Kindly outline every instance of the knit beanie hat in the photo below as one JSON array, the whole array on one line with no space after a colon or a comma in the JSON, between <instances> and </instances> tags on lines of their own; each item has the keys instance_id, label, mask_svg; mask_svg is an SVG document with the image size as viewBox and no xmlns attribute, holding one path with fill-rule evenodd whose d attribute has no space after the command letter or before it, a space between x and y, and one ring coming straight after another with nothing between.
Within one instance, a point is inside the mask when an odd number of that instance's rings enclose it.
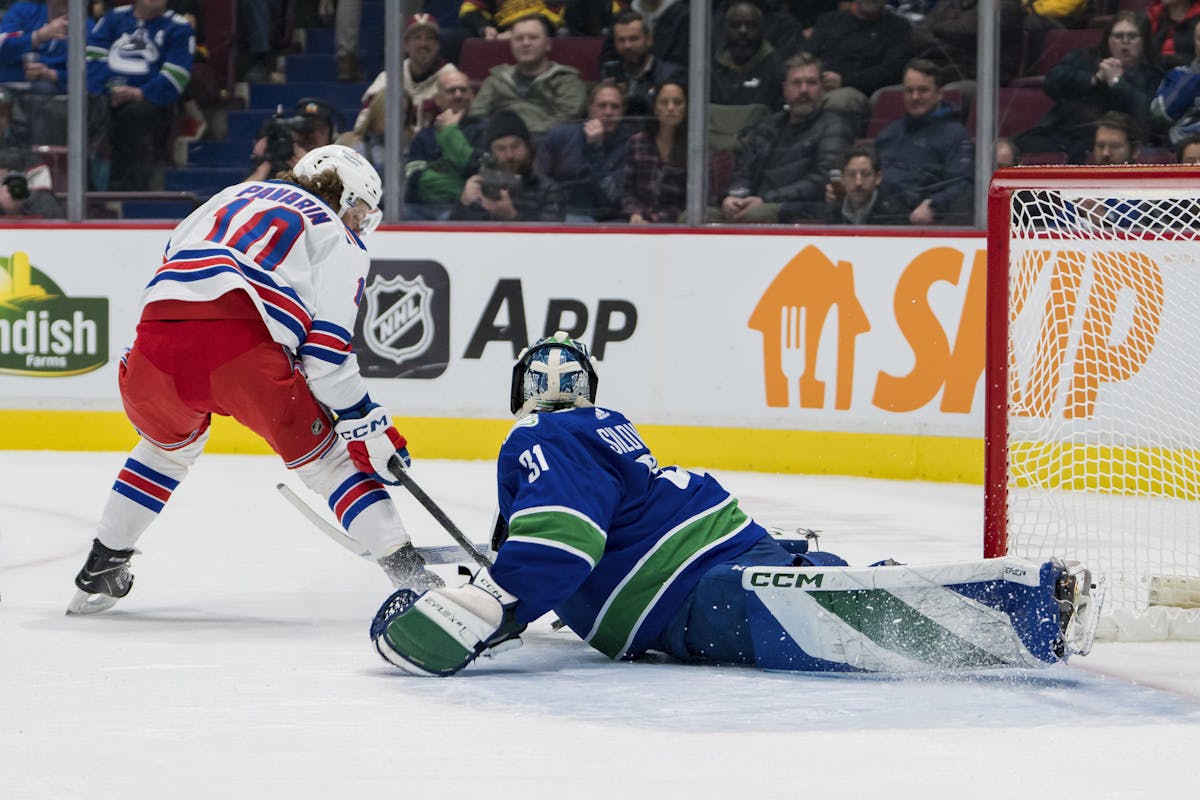
<instances>
[{"instance_id":1,"label":"knit beanie hat","mask_svg":"<svg viewBox=\"0 0 1200 800\"><path fill-rule=\"evenodd\" d=\"M516 112L507 109L503 109L496 112L489 118L485 131L484 140L485 146L489 146L496 140L505 136L514 135L524 140L526 144L530 145L530 133L528 127Z\"/></svg>"}]
</instances>

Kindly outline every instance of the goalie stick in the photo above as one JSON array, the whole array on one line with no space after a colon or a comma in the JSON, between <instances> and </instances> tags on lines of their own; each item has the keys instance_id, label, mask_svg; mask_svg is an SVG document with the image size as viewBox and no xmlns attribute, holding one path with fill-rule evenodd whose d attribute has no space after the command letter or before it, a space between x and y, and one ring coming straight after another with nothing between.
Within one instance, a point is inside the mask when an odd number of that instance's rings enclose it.
<instances>
[{"instance_id":1,"label":"goalie stick","mask_svg":"<svg viewBox=\"0 0 1200 800\"><path fill-rule=\"evenodd\" d=\"M349 536L339 528L326 520L286 484L278 483L276 488L284 498L313 524L316 528L350 552L365 559L372 560L370 553L359 541ZM415 548L428 565L463 563L470 554L464 551L460 545L447 545ZM476 549L485 546L476 544Z\"/></svg>"}]
</instances>

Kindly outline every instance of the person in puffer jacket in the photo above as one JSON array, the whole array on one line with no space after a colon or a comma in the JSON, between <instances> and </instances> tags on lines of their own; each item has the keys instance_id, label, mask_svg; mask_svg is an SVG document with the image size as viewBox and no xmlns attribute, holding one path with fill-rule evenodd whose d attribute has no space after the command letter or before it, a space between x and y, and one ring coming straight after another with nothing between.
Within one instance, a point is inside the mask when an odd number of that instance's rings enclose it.
<instances>
[{"instance_id":1,"label":"person in puffer jacket","mask_svg":"<svg viewBox=\"0 0 1200 800\"><path fill-rule=\"evenodd\" d=\"M853 130L845 118L824 106L821 80L822 62L802 51L785 62L783 92L787 110L767 117L751 129L738 156L727 195L720 204L720 215L725 221L741 223L780 222L779 214L783 204L821 202L832 171L841 166L841 156L854 140Z\"/></svg>"},{"instance_id":2,"label":"person in puffer jacket","mask_svg":"<svg viewBox=\"0 0 1200 800\"><path fill-rule=\"evenodd\" d=\"M884 174L883 185L909 209L909 223L916 225L968 224L972 219L972 196L974 176L974 153L969 134L960 121L961 112L944 99L937 67L931 62L916 58L906 66L903 80L906 115L890 124L880 133L875 142Z\"/></svg>"}]
</instances>

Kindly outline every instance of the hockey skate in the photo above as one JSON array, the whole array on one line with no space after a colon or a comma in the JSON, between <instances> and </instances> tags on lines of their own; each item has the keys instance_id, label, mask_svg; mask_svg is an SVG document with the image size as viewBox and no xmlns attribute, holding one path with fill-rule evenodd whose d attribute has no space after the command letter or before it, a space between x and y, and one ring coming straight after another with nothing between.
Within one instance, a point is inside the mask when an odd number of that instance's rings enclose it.
<instances>
[{"instance_id":1,"label":"hockey skate","mask_svg":"<svg viewBox=\"0 0 1200 800\"><path fill-rule=\"evenodd\" d=\"M85 615L101 612L110 608L130 591L134 577L129 569L129 561L137 551L133 549L113 550L102 544L98 539L94 539L91 551L83 567L74 580L78 590L68 605L67 614Z\"/></svg>"},{"instance_id":2,"label":"hockey skate","mask_svg":"<svg viewBox=\"0 0 1200 800\"><path fill-rule=\"evenodd\" d=\"M437 575L426 568L424 559L411 543L406 543L376 561L396 588L409 588L419 593L431 589L443 587L445 582Z\"/></svg>"},{"instance_id":3,"label":"hockey skate","mask_svg":"<svg viewBox=\"0 0 1200 800\"><path fill-rule=\"evenodd\" d=\"M1062 569L1055 583L1055 594L1059 608L1061 637L1055 653L1064 660L1073 655L1087 655L1091 649L1105 592L1105 586L1093 584L1091 572L1077 562L1055 562Z\"/></svg>"}]
</instances>

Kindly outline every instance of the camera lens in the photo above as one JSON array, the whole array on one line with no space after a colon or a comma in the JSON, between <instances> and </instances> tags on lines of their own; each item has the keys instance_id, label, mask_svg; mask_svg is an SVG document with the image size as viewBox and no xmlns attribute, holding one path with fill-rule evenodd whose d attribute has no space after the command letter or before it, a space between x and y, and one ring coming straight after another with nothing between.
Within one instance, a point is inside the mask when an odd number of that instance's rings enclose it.
<instances>
[{"instance_id":1,"label":"camera lens","mask_svg":"<svg viewBox=\"0 0 1200 800\"><path fill-rule=\"evenodd\" d=\"M6 176L3 180L3 184L7 187L9 194L13 200L21 201L27 199L30 195L30 191L26 175L15 173Z\"/></svg>"}]
</instances>

